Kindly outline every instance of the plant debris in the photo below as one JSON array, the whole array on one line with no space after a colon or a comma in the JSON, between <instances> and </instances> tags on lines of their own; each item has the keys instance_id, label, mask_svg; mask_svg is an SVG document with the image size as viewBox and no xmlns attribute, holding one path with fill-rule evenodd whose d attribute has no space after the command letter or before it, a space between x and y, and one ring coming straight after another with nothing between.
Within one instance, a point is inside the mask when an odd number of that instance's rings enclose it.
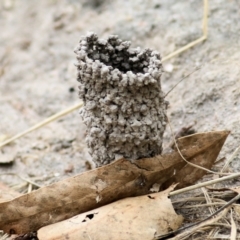
<instances>
[{"instance_id":1,"label":"plant debris","mask_svg":"<svg viewBox=\"0 0 240 240\"><path fill-rule=\"evenodd\" d=\"M169 192L175 187L171 187L162 192L142 196L138 197L126 198L105 206L86 212L64 221L41 228L38 232L38 236L39 240L63 240L64 236L68 236L68 239L75 240L103 239L108 240L114 239L123 240L129 239L136 240L141 239L148 240L152 240L156 235L168 233L171 230L178 229L181 225L183 220L182 216L176 214L173 208L171 201L168 197Z\"/></svg>"},{"instance_id":2,"label":"plant debris","mask_svg":"<svg viewBox=\"0 0 240 240\"><path fill-rule=\"evenodd\" d=\"M16 233L21 234L37 230L41 227L72 217L76 215L102 206L123 198L149 194L156 183L160 185L161 189L165 189L174 183L179 183L177 188L191 185L201 178L214 163L229 133L228 131L218 131L191 135L183 138L178 139L178 145L186 159L190 162L201 165L206 171L187 164L181 157L178 151L165 155L142 159L131 162L125 159L120 159L110 164L61 181L21 196L10 201L0 203L0 228L8 233L12 231Z\"/></svg>"}]
</instances>

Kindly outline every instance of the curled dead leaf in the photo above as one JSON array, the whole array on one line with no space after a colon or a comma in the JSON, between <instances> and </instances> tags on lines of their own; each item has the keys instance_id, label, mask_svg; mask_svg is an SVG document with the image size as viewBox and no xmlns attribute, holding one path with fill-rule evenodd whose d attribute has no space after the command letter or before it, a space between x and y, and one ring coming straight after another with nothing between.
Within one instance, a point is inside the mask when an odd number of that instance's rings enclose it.
<instances>
[{"instance_id":1,"label":"curled dead leaf","mask_svg":"<svg viewBox=\"0 0 240 240\"><path fill-rule=\"evenodd\" d=\"M142 196L138 197L126 198L110 204L76 216L64 221L41 228L38 232L38 240L62 240L66 239L65 236L72 240L79 240L100 239L109 240L114 239L123 240L128 239L137 240L139 239L150 240L154 239L154 235L165 234L170 231L178 229L181 225L183 220L182 216L176 214L173 208L171 201L168 197L169 192L174 188L170 186L170 188L162 192Z\"/></svg>"}]
</instances>

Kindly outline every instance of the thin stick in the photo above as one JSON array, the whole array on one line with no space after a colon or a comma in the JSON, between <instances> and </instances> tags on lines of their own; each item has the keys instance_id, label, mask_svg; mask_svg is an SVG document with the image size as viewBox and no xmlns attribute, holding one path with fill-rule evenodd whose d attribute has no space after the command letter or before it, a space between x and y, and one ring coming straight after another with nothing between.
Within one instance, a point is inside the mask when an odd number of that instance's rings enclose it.
<instances>
[{"instance_id":1,"label":"thin stick","mask_svg":"<svg viewBox=\"0 0 240 240\"><path fill-rule=\"evenodd\" d=\"M236 148L234 152L231 156L226 162L220 172L222 173L223 172L226 170L230 163L231 161L232 163L232 161L235 157L240 149L240 145L237 149Z\"/></svg>"},{"instance_id":2,"label":"thin stick","mask_svg":"<svg viewBox=\"0 0 240 240\"><path fill-rule=\"evenodd\" d=\"M55 114L39 123L20 133L19 133L11 138L1 143L0 144L0 148L12 142L29 133L42 127L55 120L64 116L81 107L82 107L83 103L81 101L80 103L62 111Z\"/></svg>"},{"instance_id":3,"label":"thin stick","mask_svg":"<svg viewBox=\"0 0 240 240\"><path fill-rule=\"evenodd\" d=\"M21 176L20 175L16 173L7 172L5 173L1 173L0 176L3 175L13 175L18 177L21 178L21 179L29 184L33 185L39 188L43 187L42 186L38 184L31 180Z\"/></svg>"},{"instance_id":4,"label":"thin stick","mask_svg":"<svg viewBox=\"0 0 240 240\"><path fill-rule=\"evenodd\" d=\"M231 240L236 240L237 238L237 229L236 224L233 218L233 212L231 208Z\"/></svg>"},{"instance_id":5,"label":"thin stick","mask_svg":"<svg viewBox=\"0 0 240 240\"><path fill-rule=\"evenodd\" d=\"M205 201L208 203L212 203L212 201L205 187L201 187L201 189L205 198ZM216 210L212 207L214 206L209 206L209 210L212 215L215 211Z\"/></svg>"},{"instance_id":6,"label":"thin stick","mask_svg":"<svg viewBox=\"0 0 240 240\"><path fill-rule=\"evenodd\" d=\"M201 187L203 187L217 183L227 180L233 179L239 177L240 177L240 173L236 173L234 174L217 179L212 180L201 183L191 186L174 191L170 192L169 195L170 196L172 196L183 193L197 189Z\"/></svg>"},{"instance_id":7,"label":"thin stick","mask_svg":"<svg viewBox=\"0 0 240 240\"><path fill-rule=\"evenodd\" d=\"M189 209L196 208L205 207L220 206L224 205L226 203L215 202L213 203L203 204L199 204L188 206L178 207L174 208L175 210L184 209ZM237 206L237 205L238 204L234 205Z\"/></svg>"},{"instance_id":8,"label":"thin stick","mask_svg":"<svg viewBox=\"0 0 240 240\"><path fill-rule=\"evenodd\" d=\"M181 48L166 56L162 58L162 62L163 62L181 53L206 40L208 36L207 28L208 24L208 0L203 0L204 5L203 18L203 33L202 37L199 38L188 44Z\"/></svg>"},{"instance_id":9,"label":"thin stick","mask_svg":"<svg viewBox=\"0 0 240 240\"><path fill-rule=\"evenodd\" d=\"M172 201L173 204L191 202L195 202L204 201L206 200L205 197L201 196L202 197L195 197L181 198L181 200L178 200ZM223 202L225 205L226 201L223 200L215 197L212 197L211 200L217 202ZM235 196L235 193L232 193L232 196Z\"/></svg>"},{"instance_id":10,"label":"thin stick","mask_svg":"<svg viewBox=\"0 0 240 240\"><path fill-rule=\"evenodd\" d=\"M201 68L199 67L195 68L192 72L189 73L185 76L172 87L164 96L164 99L174 88L175 90L175 87L185 79L189 77L189 76Z\"/></svg>"},{"instance_id":11,"label":"thin stick","mask_svg":"<svg viewBox=\"0 0 240 240\"><path fill-rule=\"evenodd\" d=\"M205 171L213 174L217 174L217 173L201 166L197 165L192 163L187 160L186 159L182 154L179 148L175 137L173 131L170 120L169 119L168 117L167 119L171 132L175 145L178 151L178 152L183 160L188 164L192 166Z\"/></svg>"}]
</instances>

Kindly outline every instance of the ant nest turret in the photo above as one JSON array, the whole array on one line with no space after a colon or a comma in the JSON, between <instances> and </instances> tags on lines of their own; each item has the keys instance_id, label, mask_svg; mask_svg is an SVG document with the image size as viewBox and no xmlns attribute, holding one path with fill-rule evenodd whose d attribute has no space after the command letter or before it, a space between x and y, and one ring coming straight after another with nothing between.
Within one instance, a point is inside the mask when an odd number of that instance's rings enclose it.
<instances>
[{"instance_id":1,"label":"ant nest turret","mask_svg":"<svg viewBox=\"0 0 240 240\"><path fill-rule=\"evenodd\" d=\"M95 33L90 33L85 37L81 38L79 45L75 51L77 57L78 81L80 82L79 91L79 95L84 103L84 107L80 111L84 122L88 127L86 140L92 157L94 162L99 166L109 163L114 160L123 157L130 160L134 160L146 157L151 157L161 153L162 149L162 139L166 124L166 104L162 90L160 80L162 67L160 54L156 51L148 49L130 48L130 42L121 40L115 35L109 36L107 40L99 39Z\"/></svg>"}]
</instances>

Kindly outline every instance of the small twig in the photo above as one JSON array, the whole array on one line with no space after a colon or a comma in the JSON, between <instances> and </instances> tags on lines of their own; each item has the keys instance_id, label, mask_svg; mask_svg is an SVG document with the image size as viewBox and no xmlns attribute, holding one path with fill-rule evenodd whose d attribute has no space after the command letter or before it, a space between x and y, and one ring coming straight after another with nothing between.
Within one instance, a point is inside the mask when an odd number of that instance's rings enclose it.
<instances>
[{"instance_id":1,"label":"small twig","mask_svg":"<svg viewBox=\"0 0 240 240\"><path fill-rule=\"evenodd\" d=\"M196 164L192 163L185 158L182 154L179 148L174 134L173 131L170 120L169 119L168 117L167 119L170 129L173 140L179 154L184 161L188 164L192 166L205 171L212 174L223 175L229 175L229 173L215 172L203 167Z\"/></svg>"},{"instance_id":2,"label":"small twig","mask_svg":"<svg viewBox=\"0 0 240 240\"><path fill-rule=\"evenodd\" d=\"M214 203L199 204L187 206L173 208L176 210L185 209L199 208L206 207L218 206L222 206L226 203L216 202L212 202Z\"/></svg>"},{"instance_id":3,"label":"small twig","mask_svg":"<svg viewBox=\"0 0 240 240\"><path fill-rule=\"evenodd\" d=\"M195 129L194 131L193 127L195 123L190 125L189 125L186 127L182 127L179 131L175 133L175 137L176 139L186 136L190 135L195 133ZM163 152L167 150L165 149L170 149L168 148L174 149L175 143L176 142L172 141L164 148Z\"/></svg>"},{"instance_id":4,"label":"small twig","mask_svg":"<svg viewBox=\"0 0 240 240\"><path fill-rule=\"evenodd\" d=\"M240 173L234 173L236 174L232 174L228 176L226 176L221 178L208 181L191 186L174 191L171 192L170 191L169 196L173 196L179 194L187 192L198 188L203 187L217 183L227 180L232 179L239 177L240 177Z\"/></svg>"},{"instance_id":5,"label":"small twig","mask_svg":"<svg viewBox=\"0 0 240 240\"><path fill-rule=\"evenodd\" d=\"M28 193L32 192L32 188L33 186L30 182L28 185L27 193Z\"/></svg>"},{"instance_id":6,"label":"small twig","mask_svg":"<svg viewBox=\"0 0 240 240\"><path fill-rule=\"evenodd\" d=\"M228 229L232 227L228 224L220 223L211 223L213 224L209 224L209 226L218 226L228 228Z\"/></svg>"},{"instance_id":7,"label":"small twig","mask_svg":"<svg viewBox=\"0 0 240 240\"><path fill-rule=\"evenodd\" d=\"M220 213L222 211L230 206L238 200L240 199L240 194L239 194L236 196L215 212L206 218L198 222L185 227L179 229L175 231L173 231L163 235L158 236L154 239L165 239L165 238L174 234L174 235L184 230L191 228L200 224L214 217Z\"/></svg>"},{"instance_id":8,"label":"small twig","mask_svg":"<svg viewBox=\"0 0 240 240\"><path fill-rule=\"evenodd\" d=\"M203 196L199 197L194 197L182 198L181 200L177 200L171 202L174 204L181 203L194 202L205 201L205 197L201 197ZM218 198L212 197L211 200L217 202L225 204L227 202L223 200ZM233 192L232 197L235 196L235 192L234 194Z\"/></svg>"},{"instance_id":9,"label":"small twig","mask_svg":"<svg viewBox=\"0 0 240 240\"><path fill-rule=\"evenodd\" d=\"M212 201L206 189L207 188L201 187L201 189L206 200L206 203L209 203L207 204L212 203ZM209 210L210 214L213 214L215 211L216 210L212 207L214 206L209 206Z\"/></svg>"},{"instance_id":10,"label":"small twig","mask_svg":"<svg viewBox=\"0 0 240 240\"><path fill-rule=\"evenodd\" d=\"M39 188L43 187L42 186L36 183L31 180L21 176L19 174L15 173L9 173L11 172L7 173L1 173L0 176L3 175L13 175L17 176L23 180L24 181L28 183L29 184L31 184Z\"/></svg>"},{"instance_id":11,"label":"small twig","mask_svg":"<svg viewBox=\"0 0 240 240\"><path fill-rule=\"evenodd\" d=\"M185 76L172 87L164 96L164 98L174 89L175 89L176 86L191 75L195 72L199 70L201 67L196 67L193 71L189 73Z\"/></svg>"},{"instance_id":12,"label":"small twig","mask_svg":"<svg viewBox=\"0 0 240 240\"><path fill-rule=\"evenodd\" d=\"M187 160L186 159L182 154L179 148L175 137L173 131L170 120L169 119L168 117L167 119L171 132L175 145L178 151L178 152L183 160L188 164L192 166L205 171L213 174L217 174L217 173L208 169L192 163Z\"/></svg>"},{"instance_id":13,"label":"small twig","mask_svg":"<svg viewBox=\"0 0 240 240\"><path fill-rule=\"evenodd\" d=\"M226 162L220 172L222 173L223 172L226 170L230 163L231 161L232 163L232 161L235 157L239 151L240 150L240 146L237 148L236 148L234 152L231 156Z\"/></svg>"}]
</instances>

